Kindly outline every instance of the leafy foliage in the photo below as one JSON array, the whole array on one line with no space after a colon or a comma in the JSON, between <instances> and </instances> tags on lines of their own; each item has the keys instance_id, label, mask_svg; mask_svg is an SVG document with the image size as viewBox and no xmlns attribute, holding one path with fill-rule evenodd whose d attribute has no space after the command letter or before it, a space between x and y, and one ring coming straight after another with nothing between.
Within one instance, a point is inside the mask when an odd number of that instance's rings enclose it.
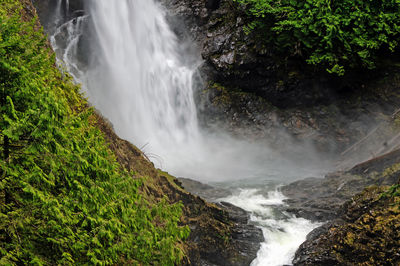
<instances>
[{"instance_id":1,"label":"leafy foliage","mask_svg":"<svg viewBox=\"0 0 400 266\"><path fill-rule=\"evenodd\" d=\"M394 197L399 197L400 195L400 184L395 185L391 186L388 190L381 194L382 199L383 198Z\"/></svg>"},{"instance_id":2,"label":"leafy foliage","mask_svg":"<svg viewBox=\"0 0 400 266\"><path fill-rule=\"evenodd\" d=\"M46 48L46 39L42 32L35 30L35 21L22 22L20 1L0 0L0 156L0 251L0 265L33 264L40 265L67 264L148 264L171 265L178 264L184 255L177 243L188 236L189 229L178 225L181 214L181 204L169 205L165 200L157 204L149 204L138 191L143 182L122 169L107 146L101 132L94 125L92 111L80 96L79 89L68 78L61 75L54 66L54 55Z\"/></svg>"},{"instance_id":3,"label":"leafy foliage","mask_svg":"<svg viewBox=\"0 0 400 266\"><path fill-rule=\"evenodd\" d=\"M394 52L397 47L400 34L400 0L369 0L365 1L361 0L282 0L278 1L272 0L234 0L245 6L252 20L248 27L249 31L255 30L261 34L266 42L286 54L299 55L305 58L308 63L326 68L328 72L343 75L346 69L361 67L371 69L376 67L376 63L380 52Z\"/></svg>"}]
</instances>

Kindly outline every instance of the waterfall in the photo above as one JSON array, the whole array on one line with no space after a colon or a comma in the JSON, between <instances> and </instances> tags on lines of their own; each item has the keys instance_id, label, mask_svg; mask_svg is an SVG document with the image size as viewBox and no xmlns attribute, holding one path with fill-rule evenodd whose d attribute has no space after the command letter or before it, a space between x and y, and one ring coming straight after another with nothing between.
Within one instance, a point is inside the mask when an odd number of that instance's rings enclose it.
<instances>
[{"instance_id":1,"label":"waterfall","mask_svg":"<svg viewBox=\"0 0 400 266\"><path fill-rule=\"evenodd\" d=\"M268 243L264 243L253 265L280 265L289 264L298 244L305 240L306 234L318 225L283 213L276 216L273 210L284 204L279 193L269 193L276 191L276 186L269 185L270 180L278 183L303 177L321 175L320 168L316 172L283 157L276 151L261 143L233 138L225 132L206 132L199 127L194 96L198 86L203 85L195 81L196 72L201 62L200 58L187 52L168 25L162 7L155 0L87 0L86 5L86 15L72 19L61 25L51 34L51 42L57 54L60 67L70 72L77 81L82 84L82 88L91 103L112 123L117 134L141 148L157 167L170 171L173 175L196 179L204 182L215 183L232 190L233 196L225 199L252 212L251 221L262 228ZM59 0L58 7L61 11L63 1ZM276 252L281 252L278 258ZM284 243L279 239L285 239Z\"/></svg>"},{"instance_id":2,"label":"waterfall","mask_svg":"<svg viewBox=\"0 0 400 266\"><path fill-rule=\"evenodd\" d=\"M235 139L225 132L206 132L199 127L194 96L197 89L203 85L194 77L198 76L197 70L202 60L191 54L172 31L165 18L164 9L155 0L89 0L85 3L87 11L85 16L74 18L57 28L51 38L52 44L58 55L60 64L80 82L90 102L112 123L117 134L142 149L157 167L170 171L172 175L194 178L204 182L211 182L258 177L267 173L271 178L282 179L281 175L297 177L310 174L309 167L295 166L294 162L282 157L279 152L272 150L264 143ZM64 8L62 3L69 4L63 0L59 0L58 8ZM287 144L293 150L297 149Z\"/></svg>"},{"instance_id":3,"label":"waterfall","mask_svg":"<svg viewBox=\"0 0 400 266\"><path fill-rule=\"evenodd\" d=\"M50 42L53 48L58 55L57 62L60 68L65 69L69 73L70 73L75 80L79 80L84 74L83 70L81 65L79 65L79 60L76 59L78 54L78 47L79 41L83 33L84 25L85 21L87 20L88 16L81 16L83 17L78 17L63 24L54 29L54 33L50 37ZM62 46L59 45L60 41L57 37L65 33L66 39L61 40Z\"/></svg>"},{"instance_id":4,"label":"waterfall","mask_svg":"<svg viewBox=\"0 0 400 266\"><path fill-rule=\"evenodd\" d=\"M100 109L104 115L112 121L118 133L123 137L134 141L139 146L147 145L155 151L174 148L174 145L184 144L198 137L199 133L196 109L193 97L193 77L196 70L196 65L188 66L183 63L183 57L176 37L168 25L160 7L152 0L120 1L100 0L90 1L90 11L98 44L95 63L86 77L89 97L96 107Z\"/></svg>"},{"instance_id":5,"label":"waterfall","mask_svg":"<svg viewBox=\"0 0 400 266\"><path fill-rule=\"evenodd\" d=\"M73 19L59 26L51 37L51 42L58 56L60 66L68 71L82 86L89 100L104 116L110 120L119 136L128 140L141 148L156 166L167 170L175 175L195 178L205 181L216 181L228 178L233 179L242 177L259 170L262 160L271 157L262 147L241 141L234 141L226 135L222 136L206 134L199 129L194 94L197 85L203 85L195 82L196 71L202 60L186 51L168 25L162 7L153 0L91 0L86 3L87 15ZM64 2L60 0L57 7L61 9ZM82 63L82 57L87 57L86 63Z\"/></svg>"}]
</instances>

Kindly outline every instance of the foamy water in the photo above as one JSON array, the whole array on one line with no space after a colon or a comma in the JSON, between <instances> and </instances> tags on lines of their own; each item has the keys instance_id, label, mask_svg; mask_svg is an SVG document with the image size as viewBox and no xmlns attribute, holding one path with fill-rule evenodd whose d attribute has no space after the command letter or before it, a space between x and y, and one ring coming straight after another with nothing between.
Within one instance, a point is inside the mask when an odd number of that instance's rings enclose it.
<instances>
[{"instance_id":1,"label":"foamy water","mask_svg":"<svg viewBox=\"0 0 400 266\"><path fill-rule=\"evenodd\" d=\"M312 222L302 218L297 218L290 214L279 211L279 206L284 205L285 196L277 190L270 191L264 196L266 191L272 188L267 187L257 189L240 189L233 195L229 197L220 199L220 201L224 201L229 202L250 212L250 222L258 226L262 229L265 240L262 244L256 259L252 262L251 266L271 266L290 265L297 249L306 239L307 234L314 229L322 224Z\"/></svg>"}]
</instances>

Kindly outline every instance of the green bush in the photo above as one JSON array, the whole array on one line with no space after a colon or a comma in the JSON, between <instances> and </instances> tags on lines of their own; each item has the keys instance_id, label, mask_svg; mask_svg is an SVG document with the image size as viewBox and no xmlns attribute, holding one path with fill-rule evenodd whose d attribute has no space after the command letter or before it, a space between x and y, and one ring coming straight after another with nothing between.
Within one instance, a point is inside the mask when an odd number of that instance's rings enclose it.
<instances>
[{"instance_id":1,"label":"green bush","mask_svg":"<svg viewBox=\"0 0 400 266\"><path fill-rule=\"evenodd\" d=\"M251 31L255 30L261 35L265 42L284 54L305 58L308 63L327 69L328 72L343 75L346 69L359 68L365 68L372 69L376 67L376 63L380 54L394 52L398 45L400 29L400 0L278 0L235 0L246 8L251 19L247 29Z\"/></svg>"},{"instance_id":2,"label":"green bush","mask_svg":"<svg viewBox=\"0 0 400 266\"><path fill-rule=\"evenodd\" d=\"M46 49L46 39L42 32L35 30L35 21L21 22L21 3L13 0L0 0L0 198L0 265L18 265L33 264L40 265L71 264L146 264L169 265L179 264L184 255L178 244L188 236L189 229L178 225L181 215L181 204L170 205L165 201L155 204L148 203L138 191L143 182L121 168L112 152L108 148L102 133L94 125L92 111L80 96L78 87L56 69L53 53Z\"/></svg>"}]
</instances>

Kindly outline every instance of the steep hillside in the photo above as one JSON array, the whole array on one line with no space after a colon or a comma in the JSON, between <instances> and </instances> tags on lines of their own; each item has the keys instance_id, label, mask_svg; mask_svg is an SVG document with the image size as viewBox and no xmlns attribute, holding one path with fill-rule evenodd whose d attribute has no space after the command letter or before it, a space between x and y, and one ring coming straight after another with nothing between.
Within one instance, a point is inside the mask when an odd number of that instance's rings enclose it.
<instances>
[{"instance_id":1,"label":"steep hillside","mask_svg":"<svg viewBox=\"0 0 400 266\"><path fill-rule=\"evenodd\" d=\"M55 58L41 29L30 1L0 0L0 103L0 154L0 264L12 265L29 264L53 265L58 264L147 264L170 265L186 263L195 265L208 261L233 265L248 263L254 258L261 240L261 232L253 227L243 225L230 219L228 213L186 192L174 182L174 178L155 169L142 152L129 143L117 137L108 123L90 107L68 75L62 74L55 66ZM242 237L244 232L253 232L252 236ZM247 247L247 253L241 252Z\"/></svg>"},{"instance_id":2,"label":"steep hillside","mask_svg":"<svg viewBox=\"0 0 400 266\"><path fill-rule=\"evenodd\" d=\"M30 17L34 9L29 4L11 1L1 1L1 77L1 151L2 155L1 166L1 262L14 264L43 263L47 264L90 263L111 264L125 261L146 263L155 262L173 264L182 261L184 254L178 244L188 236L189 228L178 225L182 212L182 204L169 205L164 201L152 202L140 195L140 189L143 185L145 175L134 177L134 172L121 167L112 151L107 146L103 134L95 125L97 117L79 93L79 87L55 68L53 54L46 47L46 39L35 20Z\"/></svg>"}]
</instances>

